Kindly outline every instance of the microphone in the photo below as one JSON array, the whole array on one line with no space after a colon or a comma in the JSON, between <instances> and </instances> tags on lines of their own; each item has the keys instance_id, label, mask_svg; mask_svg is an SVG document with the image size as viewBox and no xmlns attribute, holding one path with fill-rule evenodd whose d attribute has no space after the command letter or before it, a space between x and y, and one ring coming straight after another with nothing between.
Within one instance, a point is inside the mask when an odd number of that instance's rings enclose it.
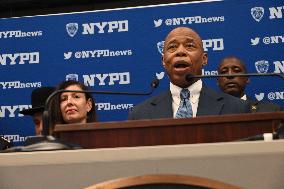
<instances>
[{"instance_id":1,"label":"microphone","mask_svg":"<svg viewBox=\"0 0 284 189\"><path fill-rule=\"evenodd\" d=\"M226 74L210 75L196 75L188 74L185 76L185 80L189 82L193 81L192 80L192 79L197 78L210 78L223 77L227 77L231 78L236 77L252 77L257 76L255 77L262 76L277 76L283 79L284 79L284 75L279 73L261 73L263 74L255 73L243 73L241 74Z\"/></svg>"},{"instance_id":2,"label":"microphone","mask_svg":"<svg viewBox=\"0 0 284 189\"><path fill-rule=\"evenodd\" d=\"M55 91L46 99L44 108L43 117L42 115L43 123L43 133L42 131L43 136L48 136L49 134L49 110L48 110L51 100L56 96L64 92L70 92L87 93L102 94L121 95L127 95L142 96L151 95L158 86L160 80L156 78L151 82L150 86L151 88L149 92L120 92L104 91L100 91L90 90L86 91L82 90L78 91L79 90L63 90L65 89Z\"/></svg>"},{"instance_id":3,"label":"microphone","mask_svg":"<svg viewBox=\"0 0 284 189\"><path fill-rule=\"evenodd\" d=\"M265 133L257 135L252 136L245 138L237 140L238 141L255 141L259 140L270 141L275 139L279 139L280 138L277 132L273 132L275 133Z\"/></svg>"},{"instance_id":4,"label":"microphone","mask_svg":"<svg viewBox=\"0 0 284 189\"><path fill-rule=\"evenodd\" d=\"M276 132L270 133L265 133L257 135L252 136L245 138L237 140L238 141L255 141L259 140L270 141L276 139L284 139L284 123L282 122L281 122L279 127Z\"/></svg>"}]
</instances>

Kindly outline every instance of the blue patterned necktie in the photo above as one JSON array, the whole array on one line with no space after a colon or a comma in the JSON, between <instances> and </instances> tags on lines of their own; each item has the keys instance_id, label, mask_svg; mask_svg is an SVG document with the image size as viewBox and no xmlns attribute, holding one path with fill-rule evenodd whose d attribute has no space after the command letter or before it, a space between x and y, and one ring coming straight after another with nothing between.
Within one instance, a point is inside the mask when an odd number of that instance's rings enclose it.
<instances>
[{"instance_id":1,"label":"blue patterned necktie","mask_svg":"<svg viewBox=\"0 0 284 189\"><path fill-rule=\"evenodd\" d=\"M193 113L192 112L192 107L190 101L189 102L190 93L188 89L182 89L180 95L180 100L181 98L180 102L179 107L176 114L176 118L187 118L192 117Z\"/></svg>"}]
</instances>

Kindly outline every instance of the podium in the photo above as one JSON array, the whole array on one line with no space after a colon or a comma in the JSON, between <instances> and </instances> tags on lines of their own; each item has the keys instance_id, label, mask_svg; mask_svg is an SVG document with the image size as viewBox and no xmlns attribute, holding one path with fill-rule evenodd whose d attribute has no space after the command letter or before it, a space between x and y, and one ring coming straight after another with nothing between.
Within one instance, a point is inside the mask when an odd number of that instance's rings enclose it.
<instances>
[{"instance_id":1,"label":"podium","mask_svg":"<svg viewBox=\"0 0 284 189\"><path fill-rule=\"evenodd\" d=\"M179 119L166 119L144 120L135 120L111 122L99 122L83 124L68 124L56 125L54 130L55 134L61 141L79 144L84 148L103 148L126 147L143 146L164 145L183 144L206 143L225 142L234 141L260 134L275 132L281 125L281 123L284 119L284 112L274 112L270 113L257 113L230 115L212 116L202 116L193 118Z\"/></svg>"}]
</instances>

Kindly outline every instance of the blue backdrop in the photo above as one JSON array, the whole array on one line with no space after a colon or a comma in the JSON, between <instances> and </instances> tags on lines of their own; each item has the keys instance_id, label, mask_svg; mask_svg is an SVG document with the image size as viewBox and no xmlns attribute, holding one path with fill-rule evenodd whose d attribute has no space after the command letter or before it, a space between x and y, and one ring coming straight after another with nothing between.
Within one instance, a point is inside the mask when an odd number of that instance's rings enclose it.
<instances>
[{"instance_id":1,"label":"blue backdrop","mask_svg":"<svg viewBox=\"0 0 284 189\"><path fill-rule=\"evenodd\" d=\"M17 142L24 141L26 136L34 134L34 128L31 117L21 115L19 111L30 106L30 94L33 89L43 86L54 86L63 80L70 78L74 78L96 90L139 92L146 92L150 89L149 84L155 76L162 80L154 95L168 87L168 79L161 64L161 54L159 50L167 33L174 28L180 26L188 26L198 31L203 39L204 47L209 56L209 62L202 72L206 75L216 74L216 67L222 58L229 55L235 55L243 59L247 64L249 72L268 73L272 72L279 73L284 73L284 33L284 0L278 0L241 0L229 0L227 1L220 1L185 3L87 12L15 18L0 19L0 48L0 134ZM126 120L129 108L149 97L114 95L94 95L96 99L96 104L99 121ZM251 82L247 89L249 95L260 100L271 101L284 107L284 100L283 80L276 77L268 78L251 78ZM205 79L206 84L218 90L214 79Z\"/></svg>"}]
</instances>

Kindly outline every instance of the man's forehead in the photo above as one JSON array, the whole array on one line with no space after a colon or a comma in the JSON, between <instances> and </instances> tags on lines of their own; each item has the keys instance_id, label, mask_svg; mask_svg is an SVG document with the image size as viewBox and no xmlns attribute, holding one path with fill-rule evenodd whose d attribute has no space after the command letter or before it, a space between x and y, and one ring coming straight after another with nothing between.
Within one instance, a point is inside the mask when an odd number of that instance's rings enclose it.
<instances>
[{"instance_id":1,"label":"man's forehead","mask_svg":"<svg viewBox=\"0 0 284 189\"><path fill-rule=\"evenodd\" d=\"M201 39L197 33L190 29L186 28L184 29L178 29L174 30L167 35L169 36L167 36L165 41L169 41L175 38L179 38L181 37L195 40L196 41L201 41Z\"/></svg>"},{"instance_id":2,"label":"man's forehead","mask_svg":"<svg viewBox=\"0 0 284 189\"><path fill-rule=\"evenodd\" d=\"M224 66L227 65L241 67L245 67L243 65L238 59L234 58L227 58L223 60L221 64L222 65Z\"/></svg>"},{"instance_id":3,"label":"man's forehead","mask_svg":"<svg viewBox=\"0 0 284 189\"><path fill-rule=\"evenodd\" d=\"M244 65L240 62L236 60L236 61L229 60L226 60L222 61L222 62L219 67L219 70L229 68L238 68L244 70L245 70L245 69Z\"/></svg>"}]
</instances>

